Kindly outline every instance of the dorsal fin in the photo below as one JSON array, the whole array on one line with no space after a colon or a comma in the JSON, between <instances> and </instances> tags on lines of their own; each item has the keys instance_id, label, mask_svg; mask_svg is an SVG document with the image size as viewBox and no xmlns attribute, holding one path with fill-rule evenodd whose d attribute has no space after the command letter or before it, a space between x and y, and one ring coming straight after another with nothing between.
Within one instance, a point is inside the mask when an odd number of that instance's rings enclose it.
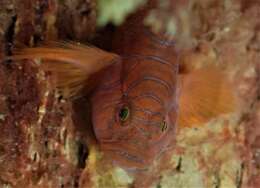
<instances>
[{"instance_id":1,"label":"dorsal fin","mask_svg":"<svg viewBox=\"0 0 260 188\"><path fill-rule=\"evenodd\" d=\"M29 48L24 48L20 50L16 50L14 55L9 58L13 60L32 59L42 59L41 65L44 70L52 72L53 74L57 76L57 80L56 87L59 88L66 97L74 97L78 95L80 90L94 82L85 82L90 81L89 77L115 62L118 62L120 58L118 55L104 51L93 46L83 45L78 43L64 42L50 42L41 47Z\"/></svg>"}]
</instances>

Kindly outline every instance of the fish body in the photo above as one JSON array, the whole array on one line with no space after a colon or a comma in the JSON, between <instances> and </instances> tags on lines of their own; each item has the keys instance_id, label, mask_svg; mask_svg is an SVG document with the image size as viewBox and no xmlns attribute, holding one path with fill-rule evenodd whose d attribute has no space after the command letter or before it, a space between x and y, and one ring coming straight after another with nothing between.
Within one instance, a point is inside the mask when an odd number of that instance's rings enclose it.
<instances>
[{"instance_id":1,"label":"fish body","mask_svg":"<svg viewBox=\"0 0 260 188\"><path fill-rule=\"evenodd\" d=\"M123 167L130 169L146 169L165 152L174 147L175 138L177 129L202 124L219 115L225 113L233 112L236 106L235 99L231 84L227 80L226 75L217 67L207 67L200 70L179 75L179 52L175 50L174 42L169 40L161 33L153 33L148 27L144 26L143 21L148 12L154 5L149 4L129 18L124 25L119 28L113 41L113 53L104 51L94 47L73 43L51 43L47 46L21 49L8 59L16 60L40 58L44 61L41 66L45 70L51 72L58 77L56 87L72 97L86 94L84 88L93 88L91 80L99 79L99 83L95 82L95 89L91 91L92 121L96 138L102 151L116 163Z\"/></svg>"}]
</instances>

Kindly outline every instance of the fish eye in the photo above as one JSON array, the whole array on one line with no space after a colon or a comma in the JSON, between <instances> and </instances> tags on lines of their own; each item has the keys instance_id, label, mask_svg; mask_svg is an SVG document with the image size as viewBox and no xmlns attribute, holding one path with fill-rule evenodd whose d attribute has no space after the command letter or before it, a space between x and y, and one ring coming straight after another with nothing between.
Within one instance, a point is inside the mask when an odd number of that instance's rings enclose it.
<instances>
[{"instance_id":1,"label":"fish eye","mask_svg":"<svg viewBox=\"0 0 260 188\"><path fill-rule=\"evenodd\" d=\"M164 120L162 123L161 121L160 128L161 126L161 130L162 132L166 131L168 126L166 122Z\"/></svg>"},{"instance_id":2,"label":"fish eye","mask_svg":"<svg viewBox=\"0 0 260 188\"><path fill-rule=\"evenodd\" d=\"M126 121L128 119L130 112L129 108L127 106L123 106L120 110L118 115L119 115L120 120L122 121Z\"/></svg>"}]
</instances>

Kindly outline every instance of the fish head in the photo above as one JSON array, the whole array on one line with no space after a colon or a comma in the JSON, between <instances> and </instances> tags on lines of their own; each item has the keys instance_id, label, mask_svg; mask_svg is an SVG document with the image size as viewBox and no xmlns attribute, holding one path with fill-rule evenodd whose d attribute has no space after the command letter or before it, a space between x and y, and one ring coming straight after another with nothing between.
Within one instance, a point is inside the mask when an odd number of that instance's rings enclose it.
<instances>
[{"instance_id":1,"label":"fish head","mask_svg":"<svg viewBox=\"0 0 260 188\"><path fill-rule=\"evenodd\" d=\"M104 80L103 81L94 93L92 99L92 119L95 135L102 151L106 154L111 157L112 161L121 166L130 169L144 169L148 167L168 149L171 147L175 136L175 127L176 115L172 115L175 111L170 108L163 107L156 104L151 104L153 100L148 99L145 101L129 95L125 95L124 81L122 81L121 66L115 64L109 68L104 76Z\"/></svg>"}]
</instances>

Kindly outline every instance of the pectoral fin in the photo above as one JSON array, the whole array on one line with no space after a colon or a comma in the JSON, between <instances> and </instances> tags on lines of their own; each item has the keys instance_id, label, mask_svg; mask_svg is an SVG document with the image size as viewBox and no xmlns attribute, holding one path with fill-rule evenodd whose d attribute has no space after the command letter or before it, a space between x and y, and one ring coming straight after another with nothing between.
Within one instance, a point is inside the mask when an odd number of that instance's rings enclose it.
<instances>
[{"instance_id":1,"label":"pectoral fin","mask_svg":"<svg viewBox=\"0 0 260 188\"><path fill-rule=\"evenodd\" d=\"M26 48L16 51L14 55L9 58L13 60L32 59L41 59L42 61L41 65L44 70L52 72L53 74L57 76L57 80L56 87L59 88L66 97L73 97L79 94L79 91L85 87L92 84L94 79L90 79L90 77L107 67L113 63L119 61L119 56L115 54L104 51L95 47L74 43L51 42L45 46L41 47L30 48Z\"/></svg>"},{"instance_id":2,"label":"pectoral fin","mask_svg":"<svg viewBox=\"0 0 260 188\"><path fill-rule=\"evenodd\" d=\"M180 108L178 120L179 127L191 127L198 126L221 114L229 113L234 111L237 105L237 101L235 96L233 87L229 81L226 74L218 68L212 66L205 68L180 76L180 83L181 91L179 104Z\"/></svg>"}]
</instances>

